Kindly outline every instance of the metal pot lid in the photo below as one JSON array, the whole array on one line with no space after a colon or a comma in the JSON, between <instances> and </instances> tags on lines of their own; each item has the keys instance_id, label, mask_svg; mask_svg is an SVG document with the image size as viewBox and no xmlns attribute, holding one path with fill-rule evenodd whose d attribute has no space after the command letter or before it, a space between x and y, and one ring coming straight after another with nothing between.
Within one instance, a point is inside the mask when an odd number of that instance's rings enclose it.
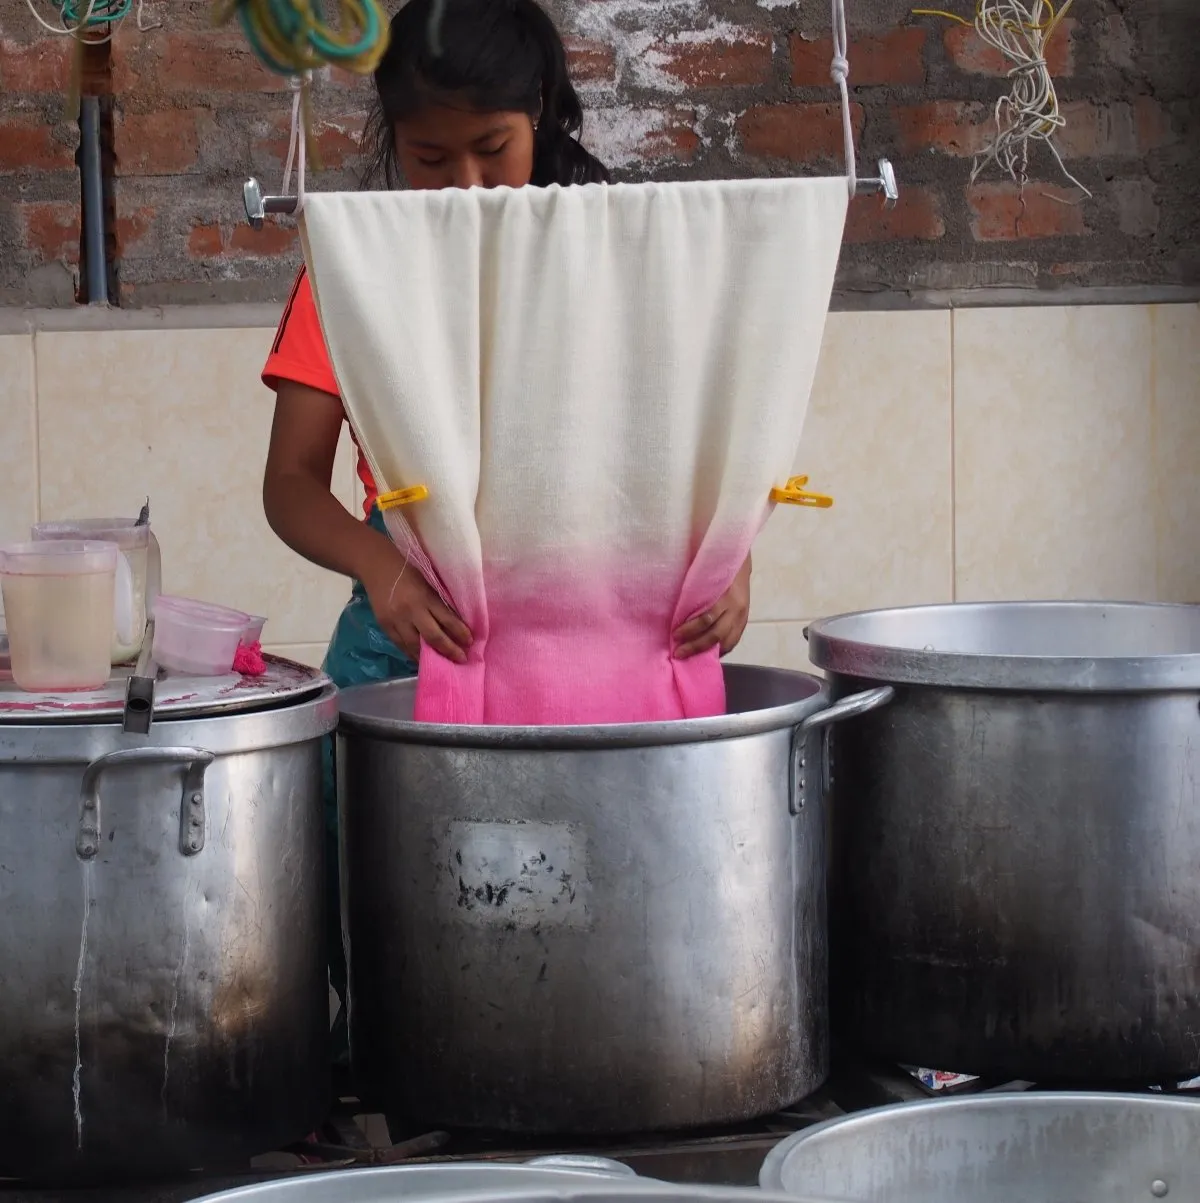
<instances>
[{"instance_id":1,"label":"metal pot lid","mask_svg":"<svg viewBox=\"0 0 1200 1203\"><path fill-rule=\"evenodd\" d=\"M1056 1203L1068 1199L1086 1199L1094 1203L1123 1203L1130 1200L1194 1200L1200 1167L1200 1104L1191 1098L1120 1093L999 1093L907 1102L836 1117L787 1136L767 1155L758 1178L762 1189L801 1199L835 1199L850 1203L963 1203Z\"/></svg>"},{"instance_id":2,"label":"metal pot lid","mask_svg":"<svg viewBox=\"0 0 1200 1203\"><path fill-rule=\"evenodd\" d=\"M325 674L281 657L265 656L266 674L255 677L232 674L219 677L198 677L160 672L155 689L154 718L181 718L271 709L295 703L320 692L330 683ZM133 669L127 666L114 668L107 685L99 690L62 693L32 693L17 688L6 668L0 671L0 723L121 723L128 681Z\"/></svg>"},{"instance_id":3,"label":"metal pot lid","mask_svg":"<svg viewBox=\"0 0 1200 1203\"><path fill-rule=\"evenodd\" d=\"M747 1188L677 1184L639 1177L590 1171L470 1162L440 1165L411 1165L333 1171L264 1182L204 1196L195 1203L448 1203L796 1203L791 1197Z\"/></svg>"},{"instance_id":4,"label":"metal pot lid","mask_svg":"<svg viewBox=\"0 0 1200 1203\"><path fill-rule=\"evenodd\" d=\"M813 622L807 631L812 663L828 672L875 682L1008 691L1117 692L1200 689L1200 605L1092 602L990 602L918 606L840 615Z\"/></svg>"}]
</instances>

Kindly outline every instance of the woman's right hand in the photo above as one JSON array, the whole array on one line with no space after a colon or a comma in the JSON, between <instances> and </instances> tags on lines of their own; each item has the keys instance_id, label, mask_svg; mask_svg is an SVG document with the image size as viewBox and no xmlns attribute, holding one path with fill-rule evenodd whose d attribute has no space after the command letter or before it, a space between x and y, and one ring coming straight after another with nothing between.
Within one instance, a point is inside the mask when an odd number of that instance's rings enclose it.
<instances>
[{"instance_id":1,"label":"woman's right hand","mask_svg":"<svg viewBox=\"0 0 1200 1203\"><path fill-rule=\"evenodd\" d=\"M432 649L454 663L466 663L466 651L472 644L471 632L456 614L448 608L416 567L408 561L389 543L388 553L360 576L377 621L388 637L414 660L418 660L422 640Z\"/></svg>"}]
</instances>

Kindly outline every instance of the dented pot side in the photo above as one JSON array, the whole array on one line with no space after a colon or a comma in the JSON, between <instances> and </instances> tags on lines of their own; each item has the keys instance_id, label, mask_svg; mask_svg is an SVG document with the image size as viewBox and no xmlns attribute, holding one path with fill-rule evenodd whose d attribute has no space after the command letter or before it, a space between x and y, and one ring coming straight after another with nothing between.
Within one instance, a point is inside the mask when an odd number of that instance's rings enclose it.
<instances>
[{"instance_id":1,"label":"dented pot side","mask_svg":"<svg viewBox=\"0 0 1200 1203\"><path fill-rule=\"evenodd\" d=\"M375 1104L422 1122L536 1132L622 1132L732 1122L772 1111L814 1090L828 1073L823 792L819 770L824 729L816 725L830 704L820 682L808 675L753 668L726 669L732 715L657 741L635 727L552 733L521 729L516 740L477 728L424 742L411 720L411 684L346 692L338 747L352 1054L362 1087Z\"/></svg>"},{"instance_id":2,"label":"dented pot side","mask_svg":"<svg viewBox=\"0 0 1200 1203\"><path fill-rule=\"evenodd\" d=\"M0 1175L86 1181L225 1166L304 1135L323 1116L328 1099L320 737L336 723L336 696L331 687L309 701L261 713L155 722L148 738L123 735L117 725L0 727L0 960L0 1066Z\"/></svg>"}]
</instances>

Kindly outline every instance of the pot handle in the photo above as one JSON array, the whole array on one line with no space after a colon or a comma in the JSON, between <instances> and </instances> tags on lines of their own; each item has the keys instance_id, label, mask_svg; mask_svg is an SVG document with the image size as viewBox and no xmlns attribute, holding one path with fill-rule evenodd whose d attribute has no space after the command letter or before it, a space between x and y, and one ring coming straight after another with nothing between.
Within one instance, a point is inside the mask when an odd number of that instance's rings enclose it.
<instances>
[{"instance_id":1,"label":"pot handle","mask_svg":"<svg viewBox=\"0 0 1200 1203\"><path fill-rule=\"evenodd\" d=\"M827 728L839 722L862 715L888 704L896 695L892 686L883 686L848 696L803 720L796 728L793 735L791 757L791 785L789 793L789 813L797 816L804 807L808 786L806 752L808 736L814 731L826 731L826 738L822 740L820 774L823 779L826 774Z\"/></svg>"},{"instance_id":2,"label":"pot handle","mask_svg":"<svg viewBox=\"0 0 1200 1203\"><path fill-rule=\"evenodd\" d=\"M205 810L204 781L206 769L215 760L212 752L192 747L148 747L120 750L99 757L88 764L82 778L80 813L76 843L77 856L85 860L94 858L99 848L101 827L99 781L106 770L126 765L178 765L184 768L182 799L180 813L180 852L185 856L195 855L203 849L205 841Z\"/></svg>"}]
</instances>

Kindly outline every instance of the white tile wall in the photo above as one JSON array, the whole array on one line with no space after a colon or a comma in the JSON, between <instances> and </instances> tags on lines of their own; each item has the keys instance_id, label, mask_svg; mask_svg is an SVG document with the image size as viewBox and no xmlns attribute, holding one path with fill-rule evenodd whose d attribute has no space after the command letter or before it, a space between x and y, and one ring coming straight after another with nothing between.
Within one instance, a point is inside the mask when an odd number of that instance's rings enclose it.
<instances>
[{"instance_id":1,"label":"white tile wall","mask_svg":"<svg viewBox=\"0 0 1200 1203\"><path fill-rule=\"evenodd\" d=\"M1159 599L1200 604L1200 306L1164 306L1153 310L1151 372L1153 384L1154 490L1157 533L1156 549L1158 594Z\"/></svg>"},{"instance_id":2,"label":"white tile wall","mask_svg":"<svg viewBox=\"0 0 1200 1203\"><path fill-rule=\"evenodd\" d=\"M1200 306L1185 305L831 315L796 470L836 500L832 510L778 508L756 548L751 624L736 659L806 668L805 619L846 610L952 599L1091 596L1200 601ZM304 662L317 664L349 586L298 558L276 540L263 519L260 492L273 400L257 379L273 331L258 328L88 331L0 337L0 539L21 538L35 518L135 513L148 493L164 550L165 587L269 615L266 643ZM346 505L358 505L349 445L341 449L334 487Z\"/></svg>"},{"instance_id":3,"label":"white tile wall","mask_svg":"<svg viewBox=\"0 0 1200 1203\"><path fill-rule=\"evenodd\" d=\"M14 335L0 337L0 414L4 415L0 440L0 539L10 541L28 538L30 525L36 520L37 484L35 381L34 373L35 363L32 341L29 336Z\"/></svg>"},{"instance_id":4,"label":"white tile wall","mask_svg":"<svg viewBox=\"0 0 1200 1203\"><path fill-rule=\"evenodd\" d=\"M834 497L829 510L778 506L754 551L753 619L771 622L876 606L951 600L953 586L951 465L951 322L949 312L923 313L831 313L795 470L810 477L808 488Z\"/></svg>"},{"instance_id":5,"label":"white tile wall","mask_svg":"<svg viewBox=\"0 0 1200 1203\"><path fill-rule=\"evenodd\" d=\"M1158 594L1156 562L1157 478L1152 325L1155 317L1149 308L1098 307L1086 309L967 311L954 314L954 383L956 578L959 599L996 600L1019 598L1154 600Z\"/></svg>"},{"instance_id":6,"label":"white tile wall","mask_svg":"<svg viewBox=\"0 0 1200 1203\"><path fill-rule=\"evenodd\" d=\"M163 550L164 590L232 605L270 618L263 636L274 644L315 643L326 640L346 591L345 582L300 560L271 533L263 514L261 487L274 398L258 379L273 333L268 330L203 330L42 333L37 335L40 507L43 518L136 513L148 493L151 499L152 522ZM335 491L348 507L355 505L350 447L343 445L335 471Z\"/></svg>"}]
</instances>

